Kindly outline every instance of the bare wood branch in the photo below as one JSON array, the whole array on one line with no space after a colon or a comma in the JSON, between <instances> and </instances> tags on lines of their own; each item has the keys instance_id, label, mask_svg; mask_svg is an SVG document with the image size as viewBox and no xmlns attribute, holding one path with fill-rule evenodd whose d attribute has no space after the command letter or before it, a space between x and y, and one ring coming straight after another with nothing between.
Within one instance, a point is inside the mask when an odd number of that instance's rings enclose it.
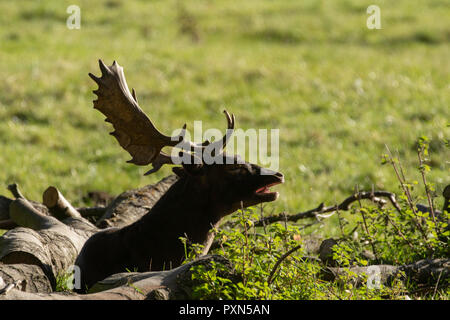
<instances>
[{"instance_id":1,"label":"bare wood branch","mask_svg":"<svg viewBox=\"0 0 450 320\"><path fill-rule=\"evenodd\" d=\"M293 222L297 221L301 219L309 218L313 218L320 214L338 211L339 210L344 211L348 211L352 203L363 199L370 200L380 205L384 205L386 202L381 198L387 198L396 209L399 213L401 210L396 200L395 194L387 191L373 191L367 192L363 191L361 192L357 192L350 196L345 199L340 204L326 207L322 202L318 207L307 211L301 212L296 214L290 215L284 212L279 214L266 217L256 222L254 226L260 226L281 221L289 221Z\"/></svg>"},{"instance_id":2,"label":"bare wood branch","mask_svg":"<svg viewBox=\"0 0 450 320\"><path fill-rule=\"evenodd\" d=\"M11 192L15 199L22 199L26 200L39 212L44 215L49 215L48 208L42 204L38 202L26 199L20 191L18 185L14 183L7 186L8 190ZM0 195L0 221L6 220L10 219L10 205L13 200L6 197Z\"/></svg>"},{"instance_id":3,"label":"bare wood branch","mask_svg":"<svg viewBox=\"0 0 450 320\"><path fill-rule=\"evenodd\" d=\"M398 180L402 188L407 199L407 201L416 219L412 219L414 223L417 227L425 241L425 245L431 250L432 249L427 241L428 237L423 228L421 221L417 215L417 209L413 202L411 194L407 183L404 175L403 168L400 161L399 155L397 159L398 165L398 169L393 156L388 146L385 145L390 157L390 162L396 174ZM398 150L397 153L398 155Z\"/></svg>"},{"instance_id":4,"label":"bare wood branch","mask_svg":"<svg viewBox=\"0 0 450 320\"><path fill-rule=\"evenodd\" d=\"M413 251L417 251L417 250L414 246L404 235L395 223L390 219L389 215L386 215L386 217L389 223L393 226L397 233L409 246Z\"/></svg>"},{"instance_id":5,"label":"bare wood branch","mask_svg":"<svg viewBox=\"0 0 450 320\"><path fill-rule=\"evenodd\" d=\"M49 210L51 214L59 220L70 217L74 218L75 217L81 217L80 213L66 200L62 194L56 187L50 186L44 191L43 196L43 203Z\"/></svg>"},{"instance_id":6,"label":"bare wood branch","mask_svg":"<svg viewBox=\"0 0 450 320\"><path fill-rule=\"evenodd\" d=\"M10 218L20 226L27 227L33 229L37 229L48 228L55 224L55 218L43 215L40 211L36 210L30 202L23 198L19 198L10 203Z\"/></svg>"},{"instance_id":7,"label":"bare wood branch","mask_svg":"<svg viewBox=\"0 0 450 320\"><path fill-rule=\"evenodd\" d=\"M279 258L272 269L268 278L268 284L270 285L273 279L273 277L280 264L290 255L296 251L301 248L301 245L296 245L298 246L293 247Z\"/></svg>"},{"instance_id":8,"label":"bare wood branch","mask_svg":"<svg viewBox=\"0 0 450 320\"><path fill-rule=\"evenodd\" d=\"M13 183L8 185L7 188L16 199L23 198L21 199L25 199L25 198L20 191L17 183Z\"/></svg>"},{"instance_id":9,"label":"bare wood branch","mask_svg":"<svg viewBox=\"0 0 450 320\"><path fill-rule=\"evenodd\" d=\"M439 274L438 279L437 279L433 294L432 299L433 301L435 297L435 295L436 295L439 284L439 282L443 272L443 269Z\"/></svg>"},{"instance_id":10,"label":"bare wood branch","mask_svg":"<svg viewBox=\"0 0 450 320\"><path fill-rule=\"evenodd\" d=\"M1 289L0 290L0 295L7 295L9 291L10 291L15 288L20 288L18 287L22 286L23 281L21 280L17 280L12 283L8 284L8 285Z\"/></svg>"},{"instance_id":11,"label":"bare wood branch","mask_svg":"<svg viewBox=\"0 0 450 320\"><path fill-rule=\"evenodd\" d=\"M364 210L362 210L362 205L360 201L360 199L358 199L359 206L360 208L359 212L360 212L363 219L363 224L364 230L366 234L372 248L373 253L375 257L375 260L378 260L378 257L375 245L371 234L367 225L366 216L365 218ZM356 185L357 192L359 193L358 185ZM370 192L373 194L374 191Z\"/></svg>"},{"instance_id":12,"label":"bare wood branch","mask_svg":"<svg viewBox=\"0 0 450 320\"><path fill-rule=\"evenodd\" d=\"M418 149L417 153L420 166L420 170L422 179L424 185L428 203L432 218L434 223L436 224L435 212L433 202L431 197L431 193L429 185L428 185L425 173L425 169L423 167L424 163L424 159L422 157L423 151L424 153L424 148L422 147Z\"/></svg>"}]
</instances>

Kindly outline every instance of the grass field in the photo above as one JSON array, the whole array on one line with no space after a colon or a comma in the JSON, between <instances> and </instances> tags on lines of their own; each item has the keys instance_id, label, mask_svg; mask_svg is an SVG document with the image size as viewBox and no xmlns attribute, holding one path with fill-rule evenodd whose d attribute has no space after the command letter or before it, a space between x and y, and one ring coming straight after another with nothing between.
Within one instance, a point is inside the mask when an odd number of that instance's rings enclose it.
<instances>
[{"instance_id":1,"label":"grass field","mask_svg":"<svg viewBox=\"0 0 450 320\"><path fill-rule=\"evenodd\" d=\"M0 194L7 194L6 185L16 181L26 196L39 201L48 185L55 185L76 205L83 205L82 197L88 190L102 190L115 194L156 181L171 172L167 167L149 178L142 175L148 169L127 164L129 156L108 133L111 129L100 113L92 108L94 84L87 73L99 74L97 61L100 57L109 65L115 59L124 67L129 86L135 88L141 105L160 129L168 134L186 122L191 129L195 120L204 120L203 128L226 128L221 110L225 108L237 115L237 126L245 130L251 128L280 129L280 171L286 175L286 183L278 188L282 196L269 209L293 213L315 207L322 201L330 204L350 194L358 184L360 189L383 189L398 192L398 184L391 167L381 165L381 156L386 152L385 145L399 152L409 180L419 180L415 144L418 137L425 135L431 139L431 180L439 194L449 181L449 150L443 142L449 137L450 101L450 23L450 3L444 0L400 1L287 1L252 0L244 1L75 1L0 1L0 165ZM366 27L367 7L372 4L380 5L382 30L371 30ZM81 29L72 31L66 27L67 7L75 3L81 8Z\"/></svg>"}]
</instances>

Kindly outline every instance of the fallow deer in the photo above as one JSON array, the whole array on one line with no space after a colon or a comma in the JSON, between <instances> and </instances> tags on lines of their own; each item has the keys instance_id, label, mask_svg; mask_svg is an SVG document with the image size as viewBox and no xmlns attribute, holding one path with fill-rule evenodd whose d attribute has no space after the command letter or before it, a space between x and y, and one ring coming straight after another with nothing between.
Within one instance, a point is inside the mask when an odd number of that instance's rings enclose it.
<instances>
[{"instance_id":1,"label":"fallow deer","mask_svg":"<svg viewBox=\"0 0 450 320\"><path fill-rule=\"evenodd\" d=\"M179 178L151 209L140 220L120 229L112 228L96 233L84 245L75 263L80 268L81 276L82 292L107 276L128 270L144 271L169 269L180 265L185 257L185 252L180 237L187 237L190 243L199 243L205 246L204 253L208 251L213 239L211 229L218 226L222 218L241 208L278 199L278 192L270 192L269 187L285 182L281 173L262 168L257 165L245 162L236 156L226 155L223 150L234 128L235 117L224 110L228 124L228 130L222 139L210 144L207 140L199 144L184 140L185 124L181 135L173 137L166 136L158 131L139 106L133 89L130 94L121 65L114 62L109 68L100 60L101 77L88 74L100 87L93 92L99 97L94 102L94 107L104 114L115 130L112 134L126 151L133 157L129 162L139 165L153 164L153 169L145 174L157 171L164 164L175 164L174 157L160 151L164 147L186 146L192 150L216 150L215 157L222 160L208 165L194 152L189 154L192 161L184 161L181 166L176 166L171 169Z\"/></svg>"}]
</instances>

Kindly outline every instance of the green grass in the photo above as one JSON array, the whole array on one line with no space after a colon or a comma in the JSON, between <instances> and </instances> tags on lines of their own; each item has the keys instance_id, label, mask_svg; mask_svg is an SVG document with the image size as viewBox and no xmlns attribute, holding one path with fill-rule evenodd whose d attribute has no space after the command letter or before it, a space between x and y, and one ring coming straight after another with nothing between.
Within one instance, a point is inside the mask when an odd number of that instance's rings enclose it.
<instances>
[{"instance_id":1,"label":"green grass","mask_svg":"<svg viewBox=\"0 0 450 320\"><path fill-rule=\"evenodd\" d=\"M81 30L66 29L67 7L74 1L42 1L0 2L0 165L0 194L7 194L6 185L17 181L26 196L39 201L48 185L55 185L76 205L82 205L82 197L88 190L99 189L115 194L154 182L171 172L169 167L152 176L144 177L146 169L125 163L129 156L108 133L111 129L100 113L92 108L94 83L86 73L99 74L97 59L102 58L110 65L114 59L124 66L129 86L135 88L141 105L161 129L168 134L186 122L191 129L195 120L204 120L203 128L225 128L225 120L220 112L225 107L237 115L237 126L245 130L251 128L280 128L280 171L286 175L286 183L278 188L281 198L269 206L276 211L296 212L314 207L324 200L328 204L348 196L358 183L360 189L383 189L398 192L398 184L391 167L380 165L386 144L393 150L398 149L410 180L418 180L415 143L418 136L427 135L431 140L432 173L429 177L439 194L449 181L448 169L449 150L442 141L448 137L449 104L450 6L445 0L399 1L279 1L259 0L237 1L108 1L76 1L81 9ZM369 30L366 26L366 7L377 3L381 9L382 30Z\"/></svg>"}]
</instances>

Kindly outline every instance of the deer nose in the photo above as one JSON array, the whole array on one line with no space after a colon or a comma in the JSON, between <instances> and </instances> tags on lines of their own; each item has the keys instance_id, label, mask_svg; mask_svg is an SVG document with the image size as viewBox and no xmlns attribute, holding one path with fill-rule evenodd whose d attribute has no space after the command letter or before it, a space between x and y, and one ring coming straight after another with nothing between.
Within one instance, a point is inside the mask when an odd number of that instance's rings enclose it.
<instances>
[{"instance_id":1,"label":"deer nose","mask_svg":"<svg viewBox=\"0 0 450 320\"><path fill-rule=\"evenodd\" d=\"M275 176L279 178L281 183L284 183L284 175L282 173L278 172L277 173L276 171Z\"/></svg>"}]
</instances>

